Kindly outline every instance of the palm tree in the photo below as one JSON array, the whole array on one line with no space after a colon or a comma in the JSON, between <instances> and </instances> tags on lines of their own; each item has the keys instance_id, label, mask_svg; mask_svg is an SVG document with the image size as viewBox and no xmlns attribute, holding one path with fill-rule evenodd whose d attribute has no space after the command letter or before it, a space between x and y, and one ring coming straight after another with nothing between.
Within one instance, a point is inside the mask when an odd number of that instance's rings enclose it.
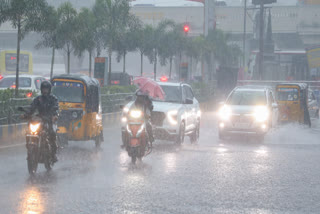
<instances>
[{"instance_id":1,"label":"palm tree","mask_svg":"<svg viewBox=\"0 0 320 214\"><path fill-rule=\"evenodd\" d=\"M60 28L58 28L58 32L59 42L61 42L63 49L67 54L67 73L70 74L70 58L71 54L74 50L75 37L77 34L77 26L76 21L77 15L77 11L75 10L70 2L64 2L58 9L58 15L60 24Z\"/></svg>"},{"instance_id":2,"label":"palm tree","mask_svg":"<svg viewBox=\"0 0 320 214\"><path fill-rule=\"evenodd\" d=\"M116 50L118 54L117 59L119 63L121 57L123 57L123 73L127 72L126 71L126 56L128 52L134 51L138 48L139 42L139 31L142 27L141 21L136 17L132 15L130 15L130 17L128 21L127 26L117 39L115 43L115 50Z\"/></svg>"},{"instance_id":3,"label":"palm tree","mask_svg":"<svg viewBox=\"0 0 320 214\"><path fill-rule=\"evenodd\" d=\"M125 29L127 25L129 18L129 11L130 9L128 0L96 0L93 10L94 14L97 18L98 22L98 30L100 35L103 35L103 40L104 48L106 48L108 52L109 63L108 84L111 85L111 75L112 67L111 63L112 55L117 38L119 38L121 34Z\"/></svg>"},{"instance_id":4,"label":"palm tree","mask_svg":"<svg viewBox=\"0 0 320 214\"><path fill-rule=\"evenodd\" d=\"M0 24L9 21L13 27L17 29L17 53L16 76L16 83L15 96L18 97L19 83L19 74L20 52L20 46L21 42L28 32L34 31L38 32L42 30L44 23L46 23L45 16L49 9L47 2L44 0L0 0Z\"/></svg>"},{"instance_id":5,"label":"palm tree","mask_svg":"<svg viewBox=\"0 0 320 214\"><path fill-rule=\"evenodd\" d=\"M153 28L152 33L152 38L153 42L149 45L152 45L148 48L152 49L151 55L150 53L148 53L148 57L151 63L154 63L154 80L156 80L157 74L157 63L159 54L161 54L162 47L166 41L164 40L166 33L170 30L174 29L175 25L175 24L173 21L169 20L163 20L165 21L161 21L157 26L158 27Z\"/></svg>"},{"instance_id":6,"label":"palm tree","mask_svg":"<svg viewBox=\"0 0 320 214\"><path fill-rule=\"evenodd\" d=\"M58 34L59 24L59 19L58 14L55 8L54 7L50 7L46 16L47 16L47 21L43 30L42 35L42 39L38 44L37 42L36 48L40 48L44 47L48 48L52 48L52 58L51 62L50 79L51 79L53 75L53 71L55 56L55 50L61 48L61 44L59 43Z\"/></svg>"},{"instance_id":7,"label":"palm tree","mask_svg":"<svg viewBox=\"0 0 320 214\"><path fill-rule=\"evenodd\" d=\"M82 8L76 20L78 31L75 37L74 45L75 49L75 53L80 57L82 56L85 51L87 51L89 55L89 75L91 78L92 74L92 58L94 50L97 48L97 20L93 13L90 9L86 8Z\"/></svg>"},{"instance_id":8,"label":"palm tree","mask_svg":"<svg viewBox=\"0 0 320 214\"><path fill-rule=\"evenodd\" d=\"M144 55L148 56L151 55L151 54L153 50L153 28L151 25L146 25L142 27L136 32L137 40L137 47L140 53L141 61L141 77L143 74L143 59Z\"/></svg>"}]
</instances>

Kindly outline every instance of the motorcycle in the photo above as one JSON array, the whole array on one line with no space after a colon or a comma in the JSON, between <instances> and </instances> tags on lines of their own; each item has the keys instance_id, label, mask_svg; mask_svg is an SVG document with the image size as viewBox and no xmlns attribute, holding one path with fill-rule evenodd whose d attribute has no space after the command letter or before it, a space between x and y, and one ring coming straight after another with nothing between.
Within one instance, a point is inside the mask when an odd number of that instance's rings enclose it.
<instances>
[{"instance_id":1,"label":"motorcycle","mask_svg":"<svg viewBox=\"0 0 320 214\"><path fill-rule=\"evenodd\" d=\"M138 157L139 160L143 159L141 158L151 153L152 149L152 145L148 143L148 136L146 130L146 122L144 118L144 114L141 110L137 109L133 109L128 112L127 117L127 123L126 127L127 137L126 149L128 153L128 154L131 158L133 164L135 164Z\"/></svg>"},{"instance_id":2,"label":"motorcycle","mask_svg":"<svg viewBox=\"0 0 320 214\"><path fill-rule=\"evenodd\" d=\"M30 175L34 175L36 173L39 163L43 163L47 171L51 170L54 164L52 157L51 146L49 142L49 122L51 118L41 118L37 115L31 116L24 118L28 120L28 127L26 133L27 160L27 164L28 170ZM27 110L22 107L19 107L18 110L27 113Z\"/></svg>"}]
</instances>

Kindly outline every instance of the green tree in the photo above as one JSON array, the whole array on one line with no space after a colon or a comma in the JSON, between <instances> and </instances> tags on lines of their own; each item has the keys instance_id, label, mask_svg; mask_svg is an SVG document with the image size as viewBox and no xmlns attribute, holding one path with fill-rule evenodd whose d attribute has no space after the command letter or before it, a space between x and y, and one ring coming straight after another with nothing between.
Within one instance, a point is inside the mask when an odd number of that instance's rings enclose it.
<instances>
[{"instance_id":1,"label":"green tree","mask_svg":"<svg viewBox=\"0 0 320 214\"><path fill-rule=\"evenodd\" d=\"M162 47L166 41L165 40L164 38L168 31L172 30L175 26L175 24L173 21L169 20L162 20L157 26L153 28L152 33L152 41L153 41L148 48L149 50L153 50L147 54L149 55L147 55L150 61L150 62L154 64L154 80L156 80L157 76L157 66L158 58L159 54L161 54Z\"/></svg>"},{"instance_id":2,"label":"green tree","mask_svg":"<svg viewBox=\"0 0 320 214\"><path fill-rule=\"evenodd\" d=\"M65 2L58 8L59 26L57 33L58 35L59 42L61 42L61 46L64 51L67 55L67 73L70 74L70 59L71 53L75 52L74 51L75 42L76 38L75 38L79 30L76 22L77 20L77 11L75 10L70 2Z\"/></svg>"},{"instance_id":3,"label":"green tree","mask_svg":"<svg viewBox=\"0 0 320 214\"><path fill-rule=\"evenodd\" d=\"M97 18L98 22L98 31L99 35L103 35L102 41L105 49L106 48L108 52L109 63L108 84L111 85L111 76L112 66L111 64L112 54L115 48L115 44L117 40L125 29L126 29L129 18L130 18L129 13L130 8L128 0L96 0L93 10L94 13Z\"/></svg>"},{"instance_id":4,"label":"green tree","mask_svg":"<svg viewBox=\"0 0 320 214\"><path fill-rule=\"evenodd\" d=\"M97 21L96 17L90 9L86 8L82 8L80 13L79 13L76 21L77 25L77 27L79 30L76 35L74 44L75 48L75 52L80 58L84 52L87 51L89 56L89 75L91 78L92 74L92 59L94 50L96 49L98 45L97 40L98 42L97 25Z\"/></svg>"},{"instance_id":5,"label":"green tree","mask_svg":"<svg viewBox=\"0 0 320 214\"><path fill-rule=\"evenodd\" d=\"M159 51L160 61L161 65L166 65L168 60L169 61L170 69L169 74L169 78L171 78L172 74L172 66L173 58L177 55L181 56L183 50L185 49L186 45L186 38L182 30L182 25L178 24L175 24L172 29L166 32L164 32L164 36L162 38L161 44Z\"/></svg>"},{"instance_id":6,"label":"green tree","mask_svg":"<svg viewBox=\"0 0 320 214\"><path fill-rule=\"evenodd\" d=\"M134 51L138 48L139 42L139 31L142 27L141 21L136 17L132 15L130 15L130 17L128 21L127 26L121 34L120 34L115 43L115 48L113 48L117 51L118 55L117 57L118 63L120 60L122 56L123 58L123 71L125 74L126 70L126 56L128 52L130 52Z\"/></svg>"},{"instance_id":7,"label":"green tree","mask_svg":"<svg viewBox=\"0 0 320 214\"><path fill-rule=\"evenodd\" d=\"M136 33L137 39L137 47L140 53L141 65L141 77L143 74L143 59L144 55L149 56L150 56L153 50L153 27L150 25L145 25L139 29L138 30Z\"/></svg>"},{"instance_id":8,"label":"green tree","mask_svg":"<svg viewBox=\"0 0 320 214\"><path fill-rule=\"evenodd\" d=\"M45 22L45 15L48 11L48 3L44 0L0 0L0 24L9 21L13 27L17 29L17 53L16 76L16 86L15 95L18 96L19 84L19 74L20 52L20 46L21 42L26 35L28 33L32 31L38 32L41 31Z\"/></svg>"},{"instance_id":9,"label":"green tree","mask_svg":"<svg viewBox=\"0 0 320 214\"><path fill-rule=\"evenodd\" d=\"M52 58L51 62L50 79L53 77L53 72L55 57L55 53L56 49L61 49L61 45L60 41L58 37L58 30L60 26L58 13L56 9L53 7L49 7L47 15L46 13L47 20L42 31L42 39L41 41L37 43L36 48L41 48L45 47L48 48L52 48Z\"/></svg>"}]
</instances>

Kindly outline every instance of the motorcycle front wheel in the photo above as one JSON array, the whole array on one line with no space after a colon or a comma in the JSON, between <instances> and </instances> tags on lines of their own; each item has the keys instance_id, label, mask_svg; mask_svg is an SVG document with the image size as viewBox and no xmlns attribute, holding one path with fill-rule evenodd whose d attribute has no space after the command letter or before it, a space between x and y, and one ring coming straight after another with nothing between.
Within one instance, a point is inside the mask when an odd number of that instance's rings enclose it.
<instances>
[{"instance_id":1,"label":"motorcycle front wheel","mask_svg":"<svg viewBox=\"0 0 320 214\"><path fill-rule=\"evenodd\" d=\"M45 158L44 163L46 170L49 171L52 169L52 165L53 165L52 163L51 152L49 144L47 149L46 147L44 154L45 154Z\"/></svg>"},{"instance_id":2,"label":"motorcycle front wheel","mask_svg":"<svg viewBox=\"0 0 320 214\"><path fill-rule=\"evenodd\" d=\"M38 165L38 147L35 145L30 145L28 148L28 153L27 162L28 170L30 175L34 175L36 173Z\"/></svg>"}]
</instances>

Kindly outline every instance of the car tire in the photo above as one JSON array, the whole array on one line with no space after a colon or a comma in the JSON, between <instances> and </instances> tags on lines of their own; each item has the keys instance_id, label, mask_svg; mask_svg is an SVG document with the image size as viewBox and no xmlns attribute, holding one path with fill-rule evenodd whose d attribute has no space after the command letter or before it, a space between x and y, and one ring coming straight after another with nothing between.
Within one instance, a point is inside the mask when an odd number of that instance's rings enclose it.
<instances>
[{"instance_id":1,"label":"car tire","mask_svg":"<svg viewBox=\"0 0 320 214\"><path fill-rule=\"evenodd\" d=\"M200 124L198 123L195 130L194 131L190 136L190 140L192 144L197 144L199 142L200 132Z\"/></svg>"},{"instance_id":2,"label":"car tire","mask_svg":"<svg viewBox=\"0 0 320 214\"><path fill-rule=\"evenodd\" d=\"M179 146L180 145L184 142L185 132L185 123L183 122L182 121L179 129L179 133L177 137L176 142Z\"/></svg>"}]
</instances>

